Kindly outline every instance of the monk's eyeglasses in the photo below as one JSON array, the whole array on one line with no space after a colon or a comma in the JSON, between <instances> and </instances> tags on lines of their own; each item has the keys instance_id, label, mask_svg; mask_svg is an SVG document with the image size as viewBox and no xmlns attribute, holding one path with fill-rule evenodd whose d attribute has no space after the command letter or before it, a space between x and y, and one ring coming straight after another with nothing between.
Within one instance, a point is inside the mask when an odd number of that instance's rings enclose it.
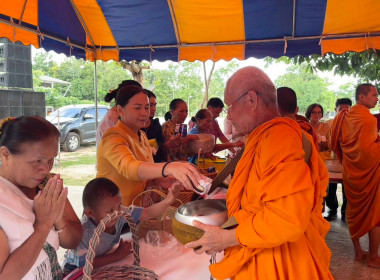
<instances>
[{"instance_id":1,"label":"monk's eyeglasses","mask_svg":"<svg viewBox=\"0 0 380 280\"><path fill-rule=\"evenodd\" d=\"M231 107L238 102L247 94L252 90L255 91L258 96L262 95L258 92L252 89L251 89L245 92L239 97L230 105L229 105L225 111L227 115L231 112Z\"/></svg>"},{"instance_id":2,"label":"monk's eyeglasses","mask_svg":"<svg viewBox=\"0 0 380 280\"><path fill-rule=\"evenodd\" d=\"M241 100L246 94L248 94L249 91L247 91L245 92L232 103L232 104L227 107L226 112L228 114L230 113L231 109L231 107Z\"/></svg>"}]
</instances>

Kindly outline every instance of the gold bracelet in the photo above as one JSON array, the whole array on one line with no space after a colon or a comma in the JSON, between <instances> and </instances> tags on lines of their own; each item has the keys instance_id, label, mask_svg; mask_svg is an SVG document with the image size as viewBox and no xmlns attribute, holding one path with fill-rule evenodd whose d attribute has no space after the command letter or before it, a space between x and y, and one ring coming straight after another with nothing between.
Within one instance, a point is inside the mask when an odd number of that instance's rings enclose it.
<instances>
[{"instance_id":1,"label":"gold bracelet","mask_svg":"<svg viewBox=\"0 0 380 280\"><path fill-rule=\"evenodd\" d=\"M68 220L66 219L65 218L65 223L63 227L62 228L57 230L56 228L56 232L59 234L62 233L65 228L66 228L68 224Z\"/></svg>"}]
</instances>

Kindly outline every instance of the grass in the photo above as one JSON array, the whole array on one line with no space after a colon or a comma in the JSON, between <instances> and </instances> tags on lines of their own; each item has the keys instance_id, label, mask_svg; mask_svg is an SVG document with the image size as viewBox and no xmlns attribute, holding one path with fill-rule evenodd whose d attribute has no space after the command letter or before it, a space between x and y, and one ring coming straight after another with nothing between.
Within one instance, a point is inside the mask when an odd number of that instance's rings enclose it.
<instances>
[{"instance_id":1,"label":"grass","mask_svg":"<svg viewBox=\"0 0 380 280\"><path fill-rule=\"evenodd\" d=\"M70 166L81 165L91 165L95 166L96 162L96 157L93 155L82 155L71 159L61 160L61 168L72 167Z\"/></svg>"},{"instance_id":2,"label":"grass","mask_svg":"<svg viewBox=\"0 0 380 280\"><path fill-rule=\"evenodd\" d=\"M79 186L83 187L91 180L95 178L96 174L96 148L93 144L93 146L88 146L80 147L80 149L75 152L61 152L60 159L60 165L56 164L52 170L53 173L59 173L64 181L64 185L69 186Z\"/></svg>"}]
</instances>

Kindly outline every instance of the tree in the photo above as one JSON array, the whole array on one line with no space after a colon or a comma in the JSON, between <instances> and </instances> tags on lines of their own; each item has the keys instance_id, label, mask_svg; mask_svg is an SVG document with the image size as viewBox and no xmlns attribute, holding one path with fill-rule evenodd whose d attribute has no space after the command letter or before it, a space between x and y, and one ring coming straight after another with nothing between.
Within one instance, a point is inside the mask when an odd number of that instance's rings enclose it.
<instances>
[{"instance_id":1,"label":"tree","mask_svg":"<svg viewBox=\"0 0 380 280\"><path fill-rule=\"evenodd\" d=\"M350 75L359 78L359 83L371 83L378 87L380 86L380 50L373 50L372 49L359 53L349 52L339 55L328 53L323 56L319 55L312 55L308 57L298 56L293 58L283 57L279 58L278 61L283 61L287 63L301 64L306 63L308 64L308 69L314 72L318 70L323 71L332 71L338 75ZM267 63L271 63L275 60L272 58L266 58Z\"/></svg>"},{"instance_id":2,"label":"tree","mask_svg":"<svg viewBox=\"0 0 380 280\"><path fill-rule=\"evenodd\" d=\"M143 85L143 71L144 69L148 69L150 68L149 65L145 65L145 64L141 62L137 62L136 60L133 60L130 62L123 60L118 63L123 67L121 68L123 68L131 72L133 79Z\"/></svg>"},{"instance_id":3,"label":"tree","mask_svg":"<svg viewBox=\"0 0 380 280\"><path fill-rule=\"evenodd\" d=\"M333 92L328 90L329 84L326 79L321 78L307 70L307 64L302 64L300 65L293 65L288 68L288 73L276 79L274 83L276 87L286 86L291 88L295 91L297 95L298 105L300 109L300 112L304 113L309 105L315 103L321 104L325 112L333 111L336 97Z\"/></svg>"}]
</instances>

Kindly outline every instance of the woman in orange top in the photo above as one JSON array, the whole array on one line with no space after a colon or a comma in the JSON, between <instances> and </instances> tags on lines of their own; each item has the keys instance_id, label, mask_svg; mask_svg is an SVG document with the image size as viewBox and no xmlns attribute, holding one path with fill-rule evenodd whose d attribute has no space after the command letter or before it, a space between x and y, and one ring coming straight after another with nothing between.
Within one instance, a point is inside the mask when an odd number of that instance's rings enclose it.
<instances>
[{"instance_id":1,"label":"woman in orange top","mask_svg":"<svg viewBox=\"0 0 380 280\"><path fill-rule=\"evenodd\" d=\"M187 163L170 162L164 163L153 163L152 151L149 145L147 137L140 129L144 128L149 118L149 100L145 91L141 88L134 86L128 86L120 89L116 99L117 111L121 119L104 134L99 146L97 156L97 177L104 177L113 181L121 190L123 205L130 205L135 196L143 191L148 180L172 175L177 179L188 189L192 190L192 184L197 185L201 177L195 166Z\"/></svg>"}]
</instances>

